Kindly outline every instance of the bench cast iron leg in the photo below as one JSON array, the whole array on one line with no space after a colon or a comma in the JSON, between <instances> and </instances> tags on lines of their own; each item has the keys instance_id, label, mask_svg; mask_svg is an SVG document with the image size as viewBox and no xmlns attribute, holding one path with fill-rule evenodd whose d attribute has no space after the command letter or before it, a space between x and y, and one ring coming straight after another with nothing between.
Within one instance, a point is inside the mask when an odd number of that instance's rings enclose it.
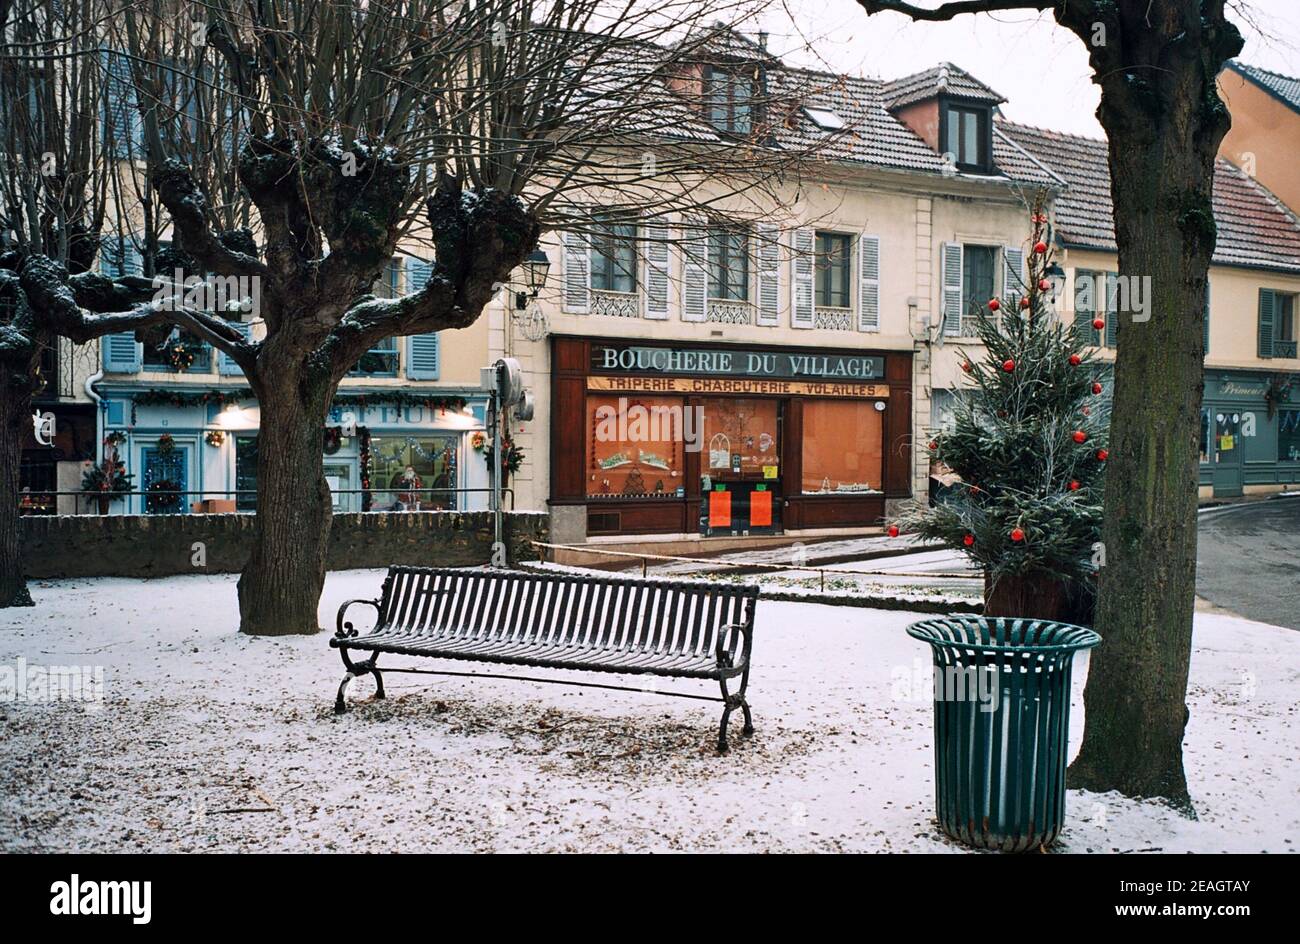
<instances>
[{"instance_id":1,"label":"bench cast iron leg","mask_svg":"<svg viewBox=\"0 0 1300 944\"><path fill-rule=\"evenodd\" d=\"M741 676L739 691L733 694L728 692L726 678L719 679L724 707L719 729L718 746L718 753L724 753L728 751L727 731L730 715L737 707L742 710L745 721L743 729L743 734L750 737L754 732L750 707L745 697L748 679L748 667Z\"/></svg>"},{"instance_id":2,"label":"bench cast iron leg","mask_svg":"<svg viewBox=\"0 0 1300 944\"><path fill-rule=\"evenodd\" d=\"M350 682L357 678L367 674L373 675L376 682L376 699L382 699L386 697L381 673L377 668L377 661L379 653L374 653L370 659L359 663L353 663L349 657L346 649L339 649L348 672L340 685L334 709L336 714L341 714L346 712L345 692Z\"/></svg>"}]
</instances>

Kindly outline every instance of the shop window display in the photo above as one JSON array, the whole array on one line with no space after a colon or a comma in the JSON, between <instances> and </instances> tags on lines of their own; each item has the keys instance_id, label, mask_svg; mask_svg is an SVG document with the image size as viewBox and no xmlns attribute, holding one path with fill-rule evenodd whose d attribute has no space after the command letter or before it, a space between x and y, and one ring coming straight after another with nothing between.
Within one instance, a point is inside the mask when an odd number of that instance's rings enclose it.
<instances>
[{"instance_id":1,"label":"shop window display","mask_svg":"<svg viewBox=\"0 0 1300 944\"><path fill-rule=\"evenodd\" d=\"M701 464L702 474L721 479L744 478L773 480L779 477L778 404L777 400L736 398L707 398L702 401L704 425L704 451Z\"/></svg>"},{"instance_id":2,"label":"shop window display","mask_svg":"<svg viewBox=\"0 0 1300 944\"><path fill-rule=\"evenodd\" d=\"M883 412L876 410L873 400L808 400L803 405L802 467L802 493L808 494L879 493L883 482L882 465Z\"/></svg>"},{"instance_id":3,"label":"shop window display","mask_svg":"<svg viewBox=\"0 0 1300 944\"><path fill-rule=\"evenodd\" d=\"M684 429L687 422L683 398L626 396L588 396L586 407L586 493L592 498L633 497L675 497L683 486Z\"/></svg>"},{"instance_id":4,"label":"shop window display","mask_svg":"<svg viewBox=\"0 0 1300 944\"><path fill-rule=\"evenodd\" d=\"M372 469L371 480L371 509L376 510L411 511L418 510L448 510L457 508L455 488L457 481L457 436L384 436L373 434L370 441Z\"/></svg>"}]
</instances>

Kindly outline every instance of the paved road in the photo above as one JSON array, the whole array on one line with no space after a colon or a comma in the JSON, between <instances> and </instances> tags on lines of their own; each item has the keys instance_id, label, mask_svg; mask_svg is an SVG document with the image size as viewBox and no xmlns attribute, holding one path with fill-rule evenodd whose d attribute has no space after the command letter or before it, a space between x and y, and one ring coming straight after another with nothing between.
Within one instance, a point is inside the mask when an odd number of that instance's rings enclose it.
<instances>
[{"instance_id":1,"label":"paved road","mask_svg":"<svg viewBox=\"0 0 1300 944\"><path fill-rule=\"evenodd\" d=\"M1199 527L1197 593L1212 603L1249 618L1300 630L1300 497L1246 503L1202 514Z\"/></svg>"}]
</instances>

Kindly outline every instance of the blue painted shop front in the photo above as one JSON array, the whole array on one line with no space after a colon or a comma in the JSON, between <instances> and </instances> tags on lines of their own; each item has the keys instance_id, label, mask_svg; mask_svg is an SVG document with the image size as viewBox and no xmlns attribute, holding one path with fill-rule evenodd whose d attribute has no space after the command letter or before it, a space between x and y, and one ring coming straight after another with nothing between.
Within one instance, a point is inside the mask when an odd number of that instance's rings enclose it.
<instances>
[{"instance_id":1,"label":"blue painted shop front","mask_svg":"<svg viewBox=\"0 0 1300 944\"><path fill-rule=\"evenodd\" d=\"M1205 373L1200 444L1200 485L1210 487L1215 497L1234 497L1250 491L1267 491L1300 485L1300 375L1282 372L1260 372L1207 369Z\"/></svg>"}]
</instances>

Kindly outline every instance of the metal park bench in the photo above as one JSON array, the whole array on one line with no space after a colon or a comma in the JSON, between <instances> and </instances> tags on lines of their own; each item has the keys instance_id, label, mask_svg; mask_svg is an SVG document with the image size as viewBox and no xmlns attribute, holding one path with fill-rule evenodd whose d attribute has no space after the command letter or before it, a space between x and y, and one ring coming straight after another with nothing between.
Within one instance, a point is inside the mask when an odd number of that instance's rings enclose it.
<instances>
[{"instance_id":1,"label":"metal park bench","mask_svg":"<svg viewBox=\"0 0 1300 944\"><path fill-rule=\"evenodd\" d=\"M357 676L374 675L377 698L384 698L382 674L377 664L380 653L560 669L712 680L720 684L721 698L689 693L667 693L723 703L717 749L726 752L728 720L736 708L744 712L744 735L754 732L746 695L757 587L482 569L435 569L393 565L388 571L379 600L350 600L339 609L337 631L329 643L340 651L347 673L339 689L335 712L345 712L345 689ZM385 667L382 672L498 677L616 689L621 687L551 679ZM344 617L349 607L359 603L375 607L378 615L374 630L363 636ZM351 653L370 653L369 657L354 662ZM735 692L728 690L728 680L738 680Z\"/></svg>"}]
</instances>

